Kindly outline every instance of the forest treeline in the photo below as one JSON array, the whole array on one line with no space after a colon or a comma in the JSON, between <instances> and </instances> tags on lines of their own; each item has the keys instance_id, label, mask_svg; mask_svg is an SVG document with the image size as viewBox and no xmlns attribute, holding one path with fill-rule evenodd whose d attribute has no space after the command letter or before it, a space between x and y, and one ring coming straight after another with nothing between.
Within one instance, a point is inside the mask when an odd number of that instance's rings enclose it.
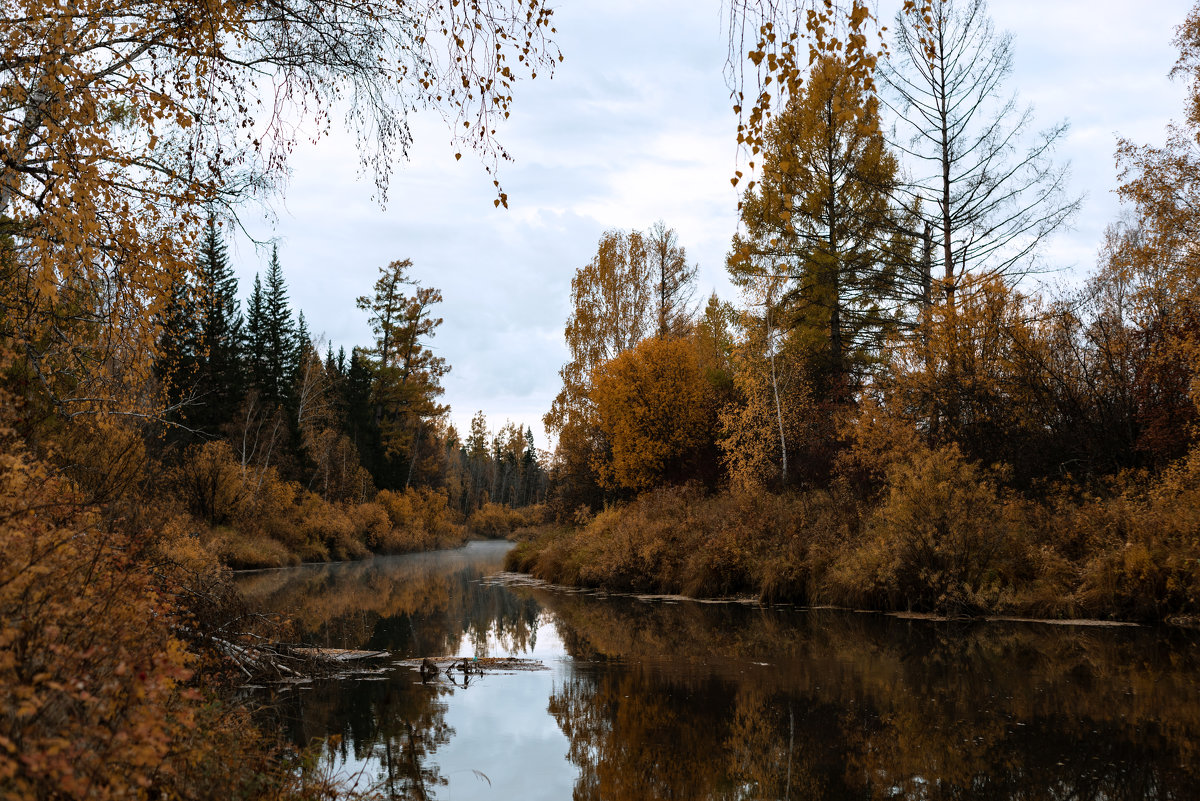
<instances>
[{"instance_id":1,"label":"forest treeline","mask_svg":"<svg viewBox=\"0 0 1200 801\"><path fill-rule=\"evenodd\" d=\"M493 433L480 411L464 437L448 421L448 407L440 403L441 379L451 367L429 347L442 320L434 315L442 296L437 289L421 286L410 277L411 261L402 259L381 268L372 293L357 299L377 338L371 345L320 349L308 330L304 315L291 311L277 247L273 248L264 278L256 275L244 312L219 226L210 218L200 245L191 279L174 284L164 308L154 370L167 404L147 457L158 463L167 479L160 487L192 524L199 524L223 561L235 567L257 567L441 547L461 543L469 531L494 536L538 521L547 483L531 431L508 422Z\"/></svg>"},{"instance_id":2,"label":"forest treeline","mask_svg":"<svg viewBox=\"0 0 1200 801\"><path fill-rule=\"evenodd\" d=\"M569 530L523 543L508 564L551 580L617 589L707 595L754 594L769 600L959 614L1084 615L1149 620L1196 615L1200 601L1200 452L1197 448L1198 300L1196 185L1200 170L1200 9L1178 29L1176 75L1190 82L1187 114L1160 148L1120 140L1117 151L1124 215L1109 226L1093 273L1060 289L1039 287L1041 274L1054 269L1041 246L1079 210L1053 153L1066 125L1042 129L1003 84L1012 67L1012 38L995 32L982 0L954 0L896 20L890 53L868 70L836 53L817 52L804 84L765 126L725 266L742 295L737 303L690 301L695 272L674 232L660 222L647 232L609 231L574 279L562 389L544 422L558 437L550 505Z\"/></svg>"}]
</instances>

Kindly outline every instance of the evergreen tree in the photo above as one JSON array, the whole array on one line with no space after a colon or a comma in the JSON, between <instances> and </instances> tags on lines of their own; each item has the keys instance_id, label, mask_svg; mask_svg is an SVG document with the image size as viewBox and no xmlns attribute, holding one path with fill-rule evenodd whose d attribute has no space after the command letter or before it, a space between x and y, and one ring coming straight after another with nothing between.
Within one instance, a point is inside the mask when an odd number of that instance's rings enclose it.
<instances>
[{"instance_id":1,"label":"evergreen tree","mask_svg":"<svg viewBox=\"0 0 1200 801\"><path fill-rule=\"evenodd\" d=\"M290 383L295 383L304 364L314 350L314 346L302 310L298 315L295 337L292 348L291 357L288 367L288 373L291 378Z\"/></svg>"},{"instance_id":2,"label":"evergreen tree","mask_svg":"<svg viewBox=\"0 0 1200 801\"><path fill-rule=\"evenodd\" d=\"M172 283L166 306L158 317L161 330L155 365L155 374L163 390L166 403L173 408L190 396L194 389L198 339L193 291L184 276L179 276ZM173 410L170 416L174 421L180 418Z\"/></svg>"},{"instance_id":3,"label":"evergreen tree","mask_svg":"<svg viewBox=\"0 0 1200 801\"><path fill-rule=\"evenodd\" d=\"M262 394L267 384L265 301L260 275L256 272L252 291L248 304L246 320L246 333L244 347L244 359L249 385Z\"/></svg>"},{"instance_id":4,"label":"evergreen tree","mask_svg":"<svg viewBox=\"0 0 1200 801\"><path fill-rule=\"evenodd\" d=\"M225 247L214 219L210 216L197 259L196 315L198 328L196 355L196 389L194 410L186 415L195 428L212 435L231 420L244 394L240 355L243 322L237 298L237 281L228 261Z\"/></svg>"},{"instance_id":5,"label":"evergreen tree","mask_svg":"<svg viewBox=\"0 0 1200 801\"><path fill-rule=\"evenodd\" d=\"M537 455L532 431L531 427L527 426L524 435L524 444L523 463L527 469L537 464Z\"/></svg>"},{"instance_id":6,"label":"evergreen tree","mask_svg":"<svg viewBox=\"0 0 1200 801\"><path fill-rule=\"evenodd\" d=\"M345 372L345 379L342 384L342 391L344 415L344 427L347 435L357 448L361 462L378 484L381 461L379 438L371 396L372 390L373 374L368 358L359 347L354 347L351 352Z\"/></svg>"},{"instance_id":7,"label":"evergreen tree","mask_svg":"<svg viewBox=\"0 0 1200 801\"><path fill-rule=\"evenodd\" d=\"M327 349L325 357L325 369L331 378L341 378L342 374L338 367L338 363L335 359L331 341L327 345Z\"/></svg>"},{"instance_id":8,"label":"evergreen tree","mask_svg":"<svg viewBox=\"0 0 1200 801\"><path fill-rule=\"evenodd\" d=\"M286 405L290 396L291 381L294 377L296 331L292 318L276 245L273 249L267 273L262 302L263 320L262 336L264 365L263 384L261 391L263 400L269 407Z\"/></svg>"}]
</instances>

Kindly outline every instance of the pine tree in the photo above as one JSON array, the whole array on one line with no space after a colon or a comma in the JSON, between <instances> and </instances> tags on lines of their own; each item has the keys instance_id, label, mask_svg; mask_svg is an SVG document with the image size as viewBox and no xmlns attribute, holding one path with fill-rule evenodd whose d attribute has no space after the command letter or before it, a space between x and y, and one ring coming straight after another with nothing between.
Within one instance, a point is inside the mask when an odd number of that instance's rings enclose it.
<instances>
[{"instance_id":1,"label":"pine tree","mask_svg":"<svg viewBox=\"0 0 1200 801\"><path fill-rule=\"evenodd\" d=\"M214 436L221 427L230 421L244 394L245 389L240 356L242 328L243 323L237 298L237 281L228 261L225 247L214 218L210 216L197 259L196 315L199 334L196 351L196 407L187 416L194 427Z\"/></svg>"}]
</instances>

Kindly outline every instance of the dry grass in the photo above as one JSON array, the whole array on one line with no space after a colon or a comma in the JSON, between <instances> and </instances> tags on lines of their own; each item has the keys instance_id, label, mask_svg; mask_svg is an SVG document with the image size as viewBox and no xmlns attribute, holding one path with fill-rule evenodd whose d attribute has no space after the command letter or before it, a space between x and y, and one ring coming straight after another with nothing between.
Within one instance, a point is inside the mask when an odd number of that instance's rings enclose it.
<instances>
[{"instance_id":1,"label":"dry grass","mask_svg":"<svg viewBox=\"0 0 1200 801\"><path fill-rule=\"evenodd\" d=\"M644 493L629 504L607 508L569 528L547 531L520 544L509 556L506 566L554 582L634 592L681 593L701 597L753 594L761 599L958 615L992 614L1154 620L1200 612L1200 455L1195 454L1153 480L1133 474L1116 478L1102 495L1079 497L1055 491L1037 499L1019 498L1003 490L1002 476L966 460L956 447L918 448L887 467L884 487L867 500L845 488L780 495L751 490L705 495L695 488L665 488Z\"/></svg>"}]
</instances>

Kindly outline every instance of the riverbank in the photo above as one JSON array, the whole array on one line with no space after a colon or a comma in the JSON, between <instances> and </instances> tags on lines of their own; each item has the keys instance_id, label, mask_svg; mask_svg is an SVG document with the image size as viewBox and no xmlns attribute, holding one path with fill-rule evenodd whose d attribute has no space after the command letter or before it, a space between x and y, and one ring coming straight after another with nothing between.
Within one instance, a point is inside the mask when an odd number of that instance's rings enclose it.
<instances>
[{"instance_id":1,"label":"riverbank","mask_svg":"<svg viewBox=\"0 0 1200 801\"><path fill-rule=\"evenodd\" d=\"M1200 472L1193 458L1152 481L1129 485L1105 497L1052 495L1033 500L1002 491L984 470L950 453L936 451L917 455L871 498L863 499L844 487L778 495L763 491L727 491L707 496L694 488L666 488L645 493L629 503L605 509L576 527L544 532L521 543L508 556L505 567L555 583L617 591L711 597L750 595L769 601L948 615L1026 617L1045 619L1087 618L1147 622L1194 616L1200 604Z\"/></svg>"},{"instance_id":2,"label":"riverbank","mask_svg":"<svg viewBox=\"0 0 1200 801\"><path fill-rule=\"evenodd\" d=\"M253 509L225 525L211 526L189 517L178 524L195 532L200 542L214 553L221 563L238 570L279 568L301 564L357 560L376 555L390 555L459 547L472 538L503 538L523 529L532 529L544 523L546 514L544 505L516 508L488 502L465 517L448 508L445 494L428 489L380 492L372 501L355 504L336 504L315 499L279 505L269 510Z\"/></svg>"}]
</instances>

